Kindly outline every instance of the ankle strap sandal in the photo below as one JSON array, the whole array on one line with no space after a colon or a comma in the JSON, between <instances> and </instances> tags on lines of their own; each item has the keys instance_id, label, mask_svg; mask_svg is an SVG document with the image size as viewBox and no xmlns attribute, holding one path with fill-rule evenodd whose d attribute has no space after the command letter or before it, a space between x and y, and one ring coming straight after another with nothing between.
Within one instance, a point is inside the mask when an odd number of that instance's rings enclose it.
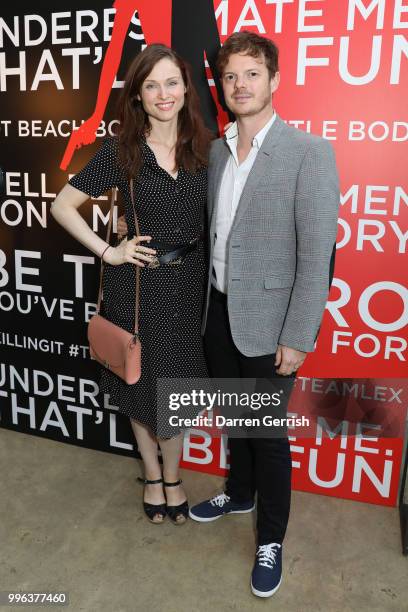
<instances>
[{"instance_id":1,"label":"ankle strap sandal","mask_svg":"<svg viewBox=\"0 0 408 612\"><path fill-rule=\"evenodd\" d=\"M185 523L188 517L189 513L189 508L187 499L179 505L174 506L166 505L167 514L172 522L176 525L180 525ZM163 481L164 487L171 487L180 485L182 482L181 478L177 481L171 483Z\"/></svg>"},{"instance_id":2,"label":"ankle strap sandal","mask_svg":"<svg viewBox=\"0 0 408 612\"><path fill-rule=\"evenodd\" d=\"M143 505L144 511L146 515L150 522L154 524L162 524L166 516L166 503L158 504L151 504L147 502L143 501ZM137 480L143 484L156 484L163 483L163 478L158 479L154 480L150 480L143 478L138 477Z\"/></svg>"}]
</instances>

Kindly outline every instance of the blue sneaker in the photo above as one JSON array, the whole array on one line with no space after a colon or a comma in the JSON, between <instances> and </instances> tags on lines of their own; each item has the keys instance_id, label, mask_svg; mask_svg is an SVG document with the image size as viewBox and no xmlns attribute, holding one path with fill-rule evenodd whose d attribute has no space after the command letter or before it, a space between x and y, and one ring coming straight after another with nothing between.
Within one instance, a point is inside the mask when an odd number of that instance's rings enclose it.
<instances>
[{"instance_id":1,"label":"blue sneaker","mask_svg":"<svg viewBox=\"0 0 408 612\"><path fill-rule=\"evenodd\" d=\"M207 522L215 520L226 514L237 513L248 513L252 511L255 506L253 502L241 503L236 503L230 500L230 497L224 493L222 493L208 500L202 502L190 508L189 513L191 519L201 522Z\"/></svg>"},{"instance_id":2,"label":"blue sneaker","mask_svg":"<svg viewBox=\"0 0 408 612\"><path fill-rule=\"evenodd\" d=\"M272 543L261 545L257 548L255 564L252 572L251 581L251 587L252 593L260 597L268 597L274 594L278 589L281 583L282 577L282 545L277 543Z\"/></svg>"}]
</instances>

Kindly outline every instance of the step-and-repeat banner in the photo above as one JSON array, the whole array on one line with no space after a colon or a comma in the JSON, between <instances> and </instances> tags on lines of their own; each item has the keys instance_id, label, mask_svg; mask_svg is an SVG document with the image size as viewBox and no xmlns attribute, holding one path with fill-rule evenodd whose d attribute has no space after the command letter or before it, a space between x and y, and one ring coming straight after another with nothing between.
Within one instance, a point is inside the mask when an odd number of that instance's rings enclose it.
<instances>
[{"instance_id":1,"label":"step-and-repeat banner","mask_svg":"<svg viewBox=\"0 0 408 612\"><path fill-rule=\"evenodd\" d=\"M2 6L0 21L0 161L5 177L0 210L0 404L1 426L73 444L123 454L136 454L128 419L98 393L98 366L90 360L85 327L95 310L100 260L74 240L50 215L51 203L68 178L83 167L114 127L114 108L128 63L147 43L162 42L172 45L190 62L208 126L220 130L228 119L214 70L216 54L228 34L245 29L273 38L280 48L281 83L273 101L279 114L287 123L330 140L335 148L341 183L341 201L335 275L316 348L302 367L289 408L294 415L307 410L315 415L316 434L303 440L291 435L294 488L386 505L396 504L404 437L406 405L408 297L407 276L407 115L408 3L404 0L214 0L125 0L90 2L36 5L22 1ZM194 428L185 439L182 466L223 475L228 467L227 440L202 428ZM108 193L95 200L89 200L80 210L92 229L104 237L108 216ZM335 425L327 427L326 410L336 402L341 404ZM114 219L124 211L119 196ZM79 137L89 143L75 151Z\"/></svg>"}]
</instances>

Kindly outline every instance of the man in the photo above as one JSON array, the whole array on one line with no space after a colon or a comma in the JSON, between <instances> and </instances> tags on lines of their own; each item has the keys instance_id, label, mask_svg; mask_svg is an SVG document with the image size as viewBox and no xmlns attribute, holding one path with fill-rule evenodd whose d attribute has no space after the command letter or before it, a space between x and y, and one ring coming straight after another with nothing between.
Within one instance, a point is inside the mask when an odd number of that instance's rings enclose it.
<instances>
[{"instance_id":1,"label":"man","mask_svg":"<svg viewBox=\"0 0 408 612\"><path fill-rule=\"evenodd\" d=\"M279 86L278 51L273 41L249 32L239 32L228 38L218 55L217 66L222 82L226 104L237 119L223 137L213 142L209 163L208 225L209 229L209 281L202 328L210 374L217 378L270 378L276 376L294 377L306 356L314 347L329 290L337 227L339 191L334 155L329 142L286 125L273 109L272 96ZM191 508L189 517L198 521L212 521L226 514L251 512L254 508L254 496L257 491L257 549L251 579L252 593L267 598L278 589L281 581L282 547L289 515L291 487L291 458L288 438L278 437L229 438L230 470L224 492Z\"/></svg>"}]
</instances>

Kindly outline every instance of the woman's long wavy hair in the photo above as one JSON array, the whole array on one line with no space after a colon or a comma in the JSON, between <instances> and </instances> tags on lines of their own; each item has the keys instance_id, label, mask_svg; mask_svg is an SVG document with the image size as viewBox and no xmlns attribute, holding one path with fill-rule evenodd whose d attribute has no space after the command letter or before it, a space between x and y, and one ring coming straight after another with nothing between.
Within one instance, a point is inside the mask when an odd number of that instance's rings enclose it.
<instances>
[{"instance_id":1,"label":"woman's long wavy hair","mask_svg":"<svg viewBox=\"0 0 408 612\"><path fill-rule=\"evenodd\" d=\"M191 71L188 64L175 52L167 46L160 44L153 44L148 46L134 58L127 72L123 89L119 98L116 113L119 123L116 133L119 147L119 159L129 178L137 176L142 164L142 136L148 134L151 128L148 116L143 107L142 102L136 98L140 94L143 83L158 61L165 58L169 59L179 67L186 88L185 101L183 106L178 115L178 135L175 154L176 168L181 166L186 170L194 173L201 167L207 164L209 146L213 136L212 132L206 128L200 110L200 101L192 81Z\"/></svg>"}]
</instances>

